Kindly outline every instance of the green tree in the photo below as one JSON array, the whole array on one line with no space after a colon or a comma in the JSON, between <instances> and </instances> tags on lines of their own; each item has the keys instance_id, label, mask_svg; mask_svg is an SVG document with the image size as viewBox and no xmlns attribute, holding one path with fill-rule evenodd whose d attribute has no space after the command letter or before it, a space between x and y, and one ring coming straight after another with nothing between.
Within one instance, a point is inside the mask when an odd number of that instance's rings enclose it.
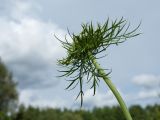
<instances>
[{"instance_id":1,"label":"green tree","mask_svg":"<svg viewBox=\"0 0 160 120\"><path fill-rule=\"evenodd\" d=\"M160 118L160 105L156 104L153 106L147 106L145 109L147 115L147 119L144 120L159 120Z\"/></svg>"},{"instance_id":2,"label":"green tree","mask_svg":"<svg viewBox=\"0 0 160 120\"><path fill-rule=\"evenodd\" d=\"M146 120L147 117L146 114L145 110L140 106L139 105L135 105L130 107L130 112L133 118L133 120Z\"/></svg>"},{"instance_id":3,"label":"green tree","mask_svg":"<svg viewBox=\"0 0 160 120\"><path fill-rule=\"evenodd\" d=\"M113 106L112 109L112 113L114 117L114 120L125 120L125 118L120 107L118 106ZM134 119L133 118L133 120L134 120Z\"/></svg>"},{"instance_id":4,"label":"green tree","mask_svg":"<svg viewBox=\"0 0 160 120\"><path fill-rule=\"evenodd\" d=\"M19 108L19 110L15 115L15 116L10 119L13 120L125 120L125 119L119 106L107 107L99 108L95 108L91 110L74 110L64 109L64 110L52 108L40 108L30 107L32 106L25 108L22 104ZM160 116L160 105L157 105L157 104L153 106L148 106L144 108L138 105L131 106L129 110L133 118L133 120L159 120ZM3 116L3 119L0 119L1 120L10 120L9 117L5 116Z\"/></svg>"},{"instance_id":5,"label":"green tree","mask_svg":"<svg viewBox=\"0 0 160 120\"><path fill-rule=\"evenodd\" d=\"M79 114L74 113L70 111L64 111L62 115L61 116L60 120L83 120L82 116Z\"/></svg>"},{"instance_id":6,"label":"green tree","mask_svg":"<svg viewBox=\"0 0 160 120\"><path fill-rule=\"evenodd\" d=\"M20 105L17 113L13 116L12 117L13 120L24 120L24 115L26 111L26 109L24 105Z\"/></svg>"},{"instance_id":7,"label":"green tree","mask_svg":"<svg viewBox=\"0 0 160 120\"><path fill-rule=\"evenodd\" d=\"M13 81L11 72L9 72L9 71L3 62L0 59L0 112L6 113L10 112L14 112L12 111L16 108L13 109L17 103L18 98L18 94L16 88L16 83Z\"/></svg>"},{"instance_id":8,"label":"green tree","mask_svg":"<svg viewBox=\"0 0 160 120\"><path fill-rule=\"evenodd\" d=\"M78 110L73 113L80 114L83 119L84 120L96 120L96 119L92 113L91 111L83 110Z\"/></svg>"},{"instance_id":9,"label":"green tree","mask_svg":"<svg viewBox=\"0 0 160 120\"><path fill-rule=\"evenodd\" d=\"M103 108L95 108L93 109L93 113L95 120L115 120L112 112L110 108L109 107L105 107Z\"/></svg>"}]
</instances>

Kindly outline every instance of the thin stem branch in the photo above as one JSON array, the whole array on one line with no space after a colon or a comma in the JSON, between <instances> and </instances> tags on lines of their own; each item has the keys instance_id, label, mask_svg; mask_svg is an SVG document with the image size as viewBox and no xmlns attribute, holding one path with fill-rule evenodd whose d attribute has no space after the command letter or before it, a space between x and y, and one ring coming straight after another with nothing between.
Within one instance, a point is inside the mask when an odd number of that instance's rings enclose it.
<instances>
[{"instance_id":1,"label":"thin stem branch","mask_svg":"<svg viewBox=\"0 0 160 120\"><path fill-rule=\"evenodd\" d=\"M98 72L101 76L112 92L116 98L119 103L120 106L127 120L132 120L132 118L126 105L125 104L125 103L120 94L114 85L111 81L106 75L105 71L103 70L97 62L95 58L92 56L92 61L94 65Z\"/></svg>"}]
</instances>

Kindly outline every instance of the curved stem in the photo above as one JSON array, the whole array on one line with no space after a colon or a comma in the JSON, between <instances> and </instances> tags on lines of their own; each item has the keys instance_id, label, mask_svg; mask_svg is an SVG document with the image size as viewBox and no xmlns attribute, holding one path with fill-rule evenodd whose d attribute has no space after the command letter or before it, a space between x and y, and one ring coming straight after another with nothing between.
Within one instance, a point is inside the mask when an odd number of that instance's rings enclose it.
<instances>
[{"instance_id":1,"label":"curved stem","mask_svg":"<svg viewBox=\"0 0 160 120\"><path fill-rule=\"evenodd\" d=\"M100 66L97 62L95 58L92 57L92 61L95 67L99 73L101 76L102 74L102 77L105 82L108 86L116 98L119 103L120 106L127 120L132 120L132 118L129 112L129 111L126 106L125 103L122 98L118 91L114 85L108 77L107 77L105 72Z\"/></svg>"}]
</instances>

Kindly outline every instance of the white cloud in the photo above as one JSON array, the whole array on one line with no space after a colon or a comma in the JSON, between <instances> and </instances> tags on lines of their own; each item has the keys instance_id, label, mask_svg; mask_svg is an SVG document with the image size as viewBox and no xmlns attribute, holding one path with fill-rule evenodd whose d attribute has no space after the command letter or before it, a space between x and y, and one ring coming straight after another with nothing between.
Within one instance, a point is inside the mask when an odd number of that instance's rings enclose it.
<instances>
[{"instance_id":1,"label":"white cloud","mask_svg":"<svg viewBox=\"0 0 160 120\"><path fill-rule=\"evenodd\" d=\"M68 104L66 100L65 102L65 99L59 98L54 98L54 95L53 97L49 96L46 96L45 93L44 95L42 91L36 90L22 90L20 96L19 95L20 99L19 104L23 104L27 107L31 105L31 106L38 107L49 107L58 108L62 108L67 107ZM50 97L52 98L49 98Z\"/></svg>"},{"instance_id":2,"label":"white cloud","mask_svg":"<svg viewBox=\"0 0 160 120\"><path fill-rule=\"evenodd\" d=\"M17 0L11 5L13 5L10 11L11 19L9 19L6 17L0 17L0 56L7 65L11 70L16 80L18 80L19 93L20 97L20 103L24 103L26 105L40 106L42 107L44 106L59 107L63 106L67 103L61 99L62 95L58 98L47 98L42 95L40 98L40 93L43 94L43 91L40 91L40 88L44 90L50 88L54 88L59 80L55 79L56 73L56 62L57 58L61 57L64 52L59 41L54 37L54 33L61 39L63 39L67 32L60 28L56 24L42 21L27 14L34 12L34 7L31 3L23 1ZM59 90L58 92L54 92L59 95ZM48 89L48 97L50 92Z\"/></svg>"},{"instance_id":3,"label":"white cloud","mask_svg":"<svg viewBox=\"0 0 160 120\"><path fill-rule=\"evenodd\" d=\"M160 93L159 95L158 91L160 91L160 89L143 89L141 90L140 90L136 93L132 93L131 95L131 93L126 95L126 99L129 103L130 102L134 103L135 101L139 101L143 102L144 100L151 99L155 99L159 98Z\"/></svg>"},{"instance_id":4,"label":"white cloud","mask_svg":"<svg viewBox=\"0 0 160 120\"><path fill-rule=\"evenodd\" d=\"M18 22L11 21L0 20L1 23L0 24L2 26L0 29L0 36L3 36L0 38L1 44L0 42L1 54L0 54L5 60L9 61L11 59L16 59L32 53L32 54L39 55L44 58L47 59L49 59L57 57L57 55L61 54L62 50L61 50L59 42L55 39L53 35L54 33L60 36L63 36L67 33L61 29L57 27L57 25L50 23L44 23L41 21L35 19L29 18L24 18L17 23ZM57 52L58 50L58 54Z\"/></svg>"},{"instance_id":5,"label":"white cloud","mask_svg":"<svg viewBox=\"0 0 160 120\"><path fill-rule=\"evenodd\" d=\"M1 0L1 4L2 3L4 4L0 5L0 8L2 12L1 14L0 12L0 16L1 15L6 18L10 19L14 20L12 19L17 20L23 18L30 17L34 17L32 16L36 17L36 14L42 10L39 4L35 4L35 1L27 0Z\"/></svg>"},{"instance_id":6,"label":"white cloud","mask_svg":"<svg viewBox=\"0 0 160 120\"><path fill-rule=\"evenodd\" d=\"M158 94L157 90L147 90L145 91L140 91L137 96L137 99L147 99L158 98L159 95Z\"/></svg>"},{"instance_id":7,"label":"white cloud","mask_svg":"<svg viewBox=\"0 0 160 120\"><path fill-rule=\"evenodd\" d=\"M141 90L136 93L132 94L128 94L128 98L127 101L131 104L129 105L139 104L143 106L155 104L160 104L160 93L157 91L160 91L160 89L144 89L142 90Z\"/></svg>"},{"instance_id":8,"label":"white cloud","mask_svg":"<svg viewBox=\"0 0 160 120\"><path fill-rule=\"evenodd\" d=\"M117 101L111 91L109 89L108 91L104 93L96 91L96 93L93 97L93 91L92 89L88 89L84 94L83 100L83 104L84 108L92 108L96 106L97 107L109 106L116 105L117 103ZM78 100L78 103L80 103L80 97Z\"/></svg>"},{"instance_id":9,"label":"white cloud","mask_svg":"<svg viewBox=\"0 0 160 120\"><path fill-rule=\"evenodd\" d=\"M65 36L66 32L58 27L57 25L50 23L45 23L39 20L32 18L24 18L20 20L17 22L11 20L11 21L5 20L7 19L0 18L0 37L1 35L0 42L0 55L12 71L15 77L15 79L19 81L19 84L23 83L28 84L26 83L26 82L30 81L29 83L31 86L34 80L40 83L42 83L42 81L45 81L49 83L49 81L44 79L51 79L50 82L54 83L53 78L53 74L56 70L55 65L56 67L56 60L65 53L64 52L59 41L54 37L54 34L58 35L59 38L63 38Z\"/></svg>"},{"instance_id":10,"label":"white cloud","mask_svg":"<svg viewBox=\"0 0 160 120\"><path fill-rule=\"evenodd\" d=\"M160 76L156 75L158 76L150 74L149 74L140 74L142 75L138 75L133 78L132 81L134 84L139 86L139 92L138 90L135 96L135 92L132 96L130 94L130 99L131 97L130 101L131 101L135 100L133 101L137 102L142 105L148 104L159 103L160 101L157 99L160 99L159 96L160 98Z\"/></svg>"},{"instance_id":11,"label":"white cloud","mask_svg":"<svg viewBox=\"0 0 160 120\"><path fill-rule=\"evenodd\" d=\"M55 34L61 39L63 39L67 32L60 28L55 24L54 23L46 22L40 20L27 15L26 12L32 12L33 7L34 7L31 3L23 1L17 0L13 3L11 2L13 5L11 10L10 13L16 16L18 13L22 14L18 17L15 17L15 19L7 19L4 17L0 17L0 52L0 57L3 57L2 58L12 71L16 80L18 80L19 84L23 88L27 87L28 85L29 84L34 86L33 82L36 82L37 86L42 87L38 84L44 83L43 84L47 83L48 85L52 84L52 86L55 82L55 79L53 82L53 72L55 72L56 60L65 53L64 52L59 41L54 37L54 33Z\"/></svg>"},{"instance_id":12,"label":"white cloud","mask_svg":"<svg viewBox=\"0 0 160 120\"><path fill-rule=\"evenodd\" d=\"M150 75L146 74L142 74L142 75L135 76L132 80L135 84L146 87L155 87L160 86L160 76Z\"/></svg>"},{"instance_id":13,"label":"white cloud","mask_svg":"<svg viewBox=\"0 0 160 120\"><path fill-rule=\"evenodd\" d=\"M21 0L16 0L11 4L13 4L12 11L12 17L16 18L16 19L23 16L24 15L28 12L29 12L32 7L32 6L29 2L25 2Z\"/></svg>"}]
</instances>

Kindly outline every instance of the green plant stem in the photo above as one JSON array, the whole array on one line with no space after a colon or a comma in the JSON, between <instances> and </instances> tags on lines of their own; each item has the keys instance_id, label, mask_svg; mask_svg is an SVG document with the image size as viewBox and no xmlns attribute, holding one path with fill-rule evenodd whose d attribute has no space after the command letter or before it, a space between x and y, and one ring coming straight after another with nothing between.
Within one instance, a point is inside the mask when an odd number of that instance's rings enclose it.
<instances>
[{"instance_id":1,"label":"green plant stem","mask_svg":"<svg viewBox=\"0 0 160 120\"><path fill-rule=\"evenodd\" d=\"M114 85L108 77L107 77L105 72L100 66L97 62L95 58L92 57L92 61L94 65L98 72L101 76L112 92L115 96L117 100L118 101L121 108L127 120L132 120L132 118L129 112L129 111L126 106L125 103L122 98L118 91Z\"/></svg>"}]
</instances>

